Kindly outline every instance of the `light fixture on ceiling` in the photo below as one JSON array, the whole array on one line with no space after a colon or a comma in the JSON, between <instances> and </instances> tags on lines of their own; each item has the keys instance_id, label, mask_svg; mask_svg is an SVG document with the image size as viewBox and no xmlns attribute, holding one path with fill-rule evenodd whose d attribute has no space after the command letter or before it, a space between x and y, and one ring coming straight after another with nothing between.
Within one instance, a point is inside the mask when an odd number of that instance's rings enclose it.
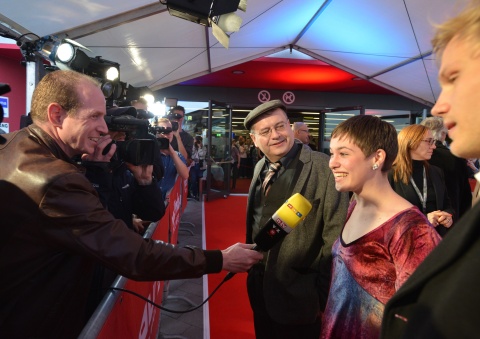
<instances>
[{"instance_id":1,"label":"light fixture on ceiling","mask_svg":"<svg viewBox=\"0 0 480 339\"><path fill-rule=\"evenodd\" d=\"M170 14L171 15L209 27L212 27L212 33L215 37L225 48L229 48L229 37L228 32L235 32L240 29L243 19L234 12L238 9L246 12L247 0L160 0L160 2L166 5Z\"/></svg>"},{"instance_id":2,"label":"light fixture on ceiling","mask_svg":"<svg viewBox=\"0 0 480 339\"><path fill-rule=\"evenodd\" d=\"M127 89L126 87L126 95L124 104L127 105L131 105L133 100L139 100L140 98L144 98L148 101L147 97L153 97L153 100L151 100L151 104L155 101L155 97L153 91L149 88L147 86L139 87L135 87L129 84Z\"/></svg>"},{"instance_id":3,"label":"light fixture on ceiling","mask_svg":"<svg viewBox=\"0 0 480 339\"><path fill-rule=\"evenodd\" d=\"M126 95L126 83L120 82L120 65L116 62L104 59L99 56L89 58L89 62L87 66L80 69L74 69L95 78L101 83L102 91L107 101L114 101L123 100Z\"/></svg>"},{"instance_id":4,"label":"light fixture on ceiling","mask_svg":"<svg viewBox=\"0 0 480 339\"><path fill-rule=\"evenodd\" d=\"M120 72L120 64L116 63L116 62L104 59L100 56L96 56L95 58L90 58L90 62L87 67L83 71L83 73L87 74L93 77L101 79L105 79L113 82L119 80Z\"/></svg>"},{"instance_id":5,"label":"light fixture on ceiling","mask_svg":"<svg viewBox=\"0 0 480 339\"><path fill-rule=\"evenodd\" d=\"M62 39L52 35L48 35L41 38L33 42L34 48L33 48L35 53L40 56L54 65L66 65L73 61L77 54L77 50L81 50L81 49L90 51L88 48L68 38Z\"/></svg>"},{"instance_id":6,"label":"light fixture on ceiling","mask_svg":"<svg viewBox=\"0 0 480 339\"><path fill-rule=\"evenodd\" d=\"M178 99L176 98L166 98L165 96L164 101L164 105L167 107L171 108L177 106L178 102Z\"/></svg>"}]
</instances>

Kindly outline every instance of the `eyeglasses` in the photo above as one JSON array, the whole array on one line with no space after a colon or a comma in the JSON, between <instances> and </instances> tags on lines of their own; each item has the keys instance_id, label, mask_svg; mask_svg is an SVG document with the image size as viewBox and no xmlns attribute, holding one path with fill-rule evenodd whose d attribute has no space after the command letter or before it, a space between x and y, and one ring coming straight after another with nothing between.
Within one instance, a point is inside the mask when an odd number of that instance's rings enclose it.
<instances>
[{"instance_id":1,"label":"eyeglasses","mask_svg":"<svg viewBox=\"0 0 480 339\"><path fill-rule=\"evenodd\" d=\"M167 117L167 118L171 120L175 119L179 120L183 118L184 116L182 114L176 113L169 113Z\"/></svg>"},{"instance_id":2,"label":"eyeglasses","mask_svg":"<svg viewBox=\"0 0 480 339\"><path fill-rule=\"evenodd\" d=\"M268 128L263 129L258 132L254 132L254 134L257 134L261 136L262 137L269 137L273 129L274 130L277 132L281 132L285 131L287 124L286 122L280 122L275 125L275 126Z\"/></svg>"},{"instance_id":3,"label":"eyeglasses","mask_svg":"<svg viewBox=\"0 0 480 339\"><path fill-rule=\"evenodd\" d=\"M432 138L427 138L429 139L423 139L422 141L427 143L431 146L436 143L437 140Z\"/></svg>"}]
</instances>

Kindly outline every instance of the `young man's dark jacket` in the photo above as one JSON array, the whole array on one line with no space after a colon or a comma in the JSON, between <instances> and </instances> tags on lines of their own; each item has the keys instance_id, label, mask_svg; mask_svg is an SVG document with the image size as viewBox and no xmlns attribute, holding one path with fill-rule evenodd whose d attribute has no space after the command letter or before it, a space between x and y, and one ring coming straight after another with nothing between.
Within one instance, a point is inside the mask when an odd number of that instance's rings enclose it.
<instances>
[{"instance_id":1,"label":"young man's dark jacket","mask_svg":"<svg viewBox=\"0 0 480 339\"><path fill-rule=\"evenodd\" d=\"M22 130L4 135L6 141L0 144L0 214L2 218L0 241L0 338L76 338L84 326L85 303L91 280L91 273L94 262L98 262L122 275L135 280L153 280L189 278L220 271L222 267L222 251L205 251L195 248L181 248L143 238L128 229L122 221L114 218L102 205L96 192L80 167L73 163L54 140L38 126L32 124Z\"/></svg>"}]
</instances>

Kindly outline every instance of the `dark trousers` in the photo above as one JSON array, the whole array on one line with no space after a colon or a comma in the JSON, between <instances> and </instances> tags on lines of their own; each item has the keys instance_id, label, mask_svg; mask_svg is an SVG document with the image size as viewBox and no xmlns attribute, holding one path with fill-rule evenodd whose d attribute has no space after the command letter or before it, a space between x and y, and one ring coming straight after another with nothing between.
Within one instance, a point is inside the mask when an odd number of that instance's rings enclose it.
<instances>
[{"instance_id":1,"label":"dark trousers","mask_svg":"<svg viewBox=\"0 0 480 339\"><path fill-rule=\"evenodd\" d=\"M240 158L240 162L239 175L241 178L247 177L247 158Z\"/></svg>"},{"instance_id":2,"label":"dark trousers","mask_svg":"<svg viewBox=\"0 0 480 339\"><path fill-rule=\"evenodd\" d=\"M200 163L196 163L195 165L190 168L189 177L189 191L192 196L196 198L198 198L199 186L199 181L202 176L203 172L204 171L200 169Z\"/></svg>"},{"instance_id":3,"label":"dark trousers","mask_svg":"<svg viewBox=\"0 0 480 339\"><path fill-rule=\"evenodd\" d=\"M248 274L247 281L247 290L254 317L254 324L256 339L317 339L320 337L321 323L320 317L319 316L313 324L284 324L274 321L269 315L266 308L263 293L263 287L264 265L255 265Z\"/></svg>"},{"instance_id":4,"label":"dark trousers","mask_svg":"<svg viewBox=\"0 0 480 339\"><path fill-rule=\"evenodd\" d=\"M238 162L234 162L232 165L232 169L231 178L232 185L231 188L234 189L236 185L236 181L238 176Z\"/></svg>"}]
</instances>

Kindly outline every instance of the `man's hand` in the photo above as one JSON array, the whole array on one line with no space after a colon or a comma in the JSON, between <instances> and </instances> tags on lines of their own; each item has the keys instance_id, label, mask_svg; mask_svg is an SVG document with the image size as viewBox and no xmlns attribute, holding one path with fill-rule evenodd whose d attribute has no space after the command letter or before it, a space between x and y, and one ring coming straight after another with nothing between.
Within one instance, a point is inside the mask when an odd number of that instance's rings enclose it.
<instances>
[{"instance_id":1,"label":"man's hand","mask_svg":"<svg viewBox=\"0 0 480 339\"><path fill-rule=\"evenodd\" d=\"M222 251L223 257L223 265L222 269L230 272L235 273L245 272L249 270L252 266L258 262L263 259L263 254L259 252L252 250L253 244L245 244L237 243Z\"/></svg>"},{"instance_id":2,"label":"man's hand","mask_svg":"<svg viewBox=\"0 0 480 339\"><path fill-rule=\"evenodd\" d=\"M105 154L103 154L104 149L112 142L111 135L105 135L98 140L93 154L83 154L81 158L83 161L102 162L110 162L110 160L114 154L117 146L114 144L112 144L110 150Z\"/></svg>"},{"instance_id":3,"label":"man's hand","mask_svg":"<svg viewBox=\"0 0 480 339\"><path fill-rule=\"evenodd\" d=\"M140 165L136 166L132 164L128 163L126 163L128 169L131 171L135 178L138 184L144 186L150 185L152 182L153 165Z\"/></svg>"},{"instance_id":4,"label":"man's hand","mask_svg":"<svg viewBox=\"0 0 480 339\"><path fill-rule=\"evenodd\" d=\"M142 219L133 217L132 224L134 229L137 233L142 234L144 233L144 227Z\"/></svg>"}]
</instances>

